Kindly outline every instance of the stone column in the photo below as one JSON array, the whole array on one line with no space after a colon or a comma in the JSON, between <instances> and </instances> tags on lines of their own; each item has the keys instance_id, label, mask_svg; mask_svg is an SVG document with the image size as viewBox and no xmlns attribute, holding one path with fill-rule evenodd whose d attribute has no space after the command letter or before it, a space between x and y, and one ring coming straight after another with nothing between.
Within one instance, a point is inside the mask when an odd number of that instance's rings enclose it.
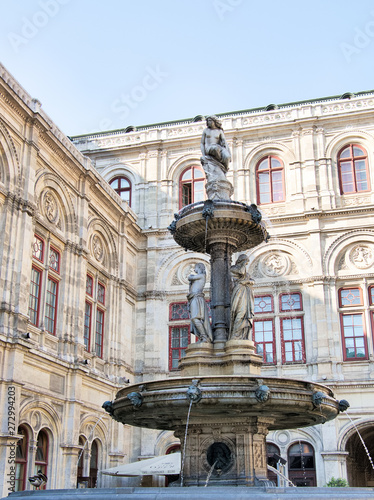
<instances>
[{"instance_id":1,"label":"stone column","mask_svg":"<svg viewBox=\"0 0 374 500\"><path fill-rule=\"evenodd\" d=\"M229 271L231 264L231 258L235 247L228 242L216 241L211 237L208 242L208 250L211 256L211 305L213 321L213 337L215 348L222 348L228 337L230 302L230 278Z\"/></svg>"}]
</instances>

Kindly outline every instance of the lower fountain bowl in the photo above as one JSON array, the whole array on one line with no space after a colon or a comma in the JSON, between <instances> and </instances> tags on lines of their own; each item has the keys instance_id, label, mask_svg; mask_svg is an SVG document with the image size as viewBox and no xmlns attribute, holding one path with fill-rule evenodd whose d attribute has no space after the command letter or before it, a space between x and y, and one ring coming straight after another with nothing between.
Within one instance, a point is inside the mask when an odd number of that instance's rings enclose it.
<instances>
[{"instance_id":1,"label":"lower fountain bowl","mask_svg":"<svg viewBox=\"0 0 374 500\"><path fill-rule=\"evenodd\" d=\"M331 390L323 385L299 380L270 377L244 376L233 376L214 376L170 378L127 387L119 391L111 407L111 414L117 421L134 426L166 430L175 430L185 425L191 398L191 388L199 391L201 397L192 402L190 424L200 424L204 422L236 423L260 417L269 419L268 430L289 429L319 424L335 418L339 412L339 402L334 398Z\"/></svg>"}]
</instances>

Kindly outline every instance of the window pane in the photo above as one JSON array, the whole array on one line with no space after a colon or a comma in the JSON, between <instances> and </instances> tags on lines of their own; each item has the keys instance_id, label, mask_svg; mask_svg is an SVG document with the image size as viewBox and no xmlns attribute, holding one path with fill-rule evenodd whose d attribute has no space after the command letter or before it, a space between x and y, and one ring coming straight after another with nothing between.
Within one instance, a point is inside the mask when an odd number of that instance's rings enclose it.
<instances>
[{"instance_id":1,"label":"window pane","mask_svg":"<svg viewBox=\"0 0 374 500\"><path fill-rule=\"evenodd\" d=\"M57 294L58 284L53 280L49 278L47 284L46 304L45 317L45 327L48 332L55 335L55 322L56 316L57 298Z\"/></svg>"},{"instance_id":2,"label":"window pane","mask_svg":"<svg viewBox=\"0 0 374 500\"><path fill-rule=\"evenodd\" d=\"M38 319L40 296L40 291L41 271L40 271L32 267L31 276L30 290L29 301L29 310L28 312L30 317L30 321L32 325L38 326Z\"/></svg>"},{"instance_id":3,"label":"window pane","mask_svg":"<svg viewBox=\"0 0 374 500\"><path fill-rule=\"evenodd\" d=\"M93 278L91 276L87 275L86 282L86 293L91 296L93 295Z\"/></svg>"},{"instance_id":4,"label":"window pane","mask_svg":"<svg viewBox=\"0 0 374 500\"><path fill-rule=\"evenodd\" d=\"M39 238L35 236L34 235L33 250L33 257L42 262L43 262L44 258L44 245L43 241Z\"/></svg>"},{"instance_id":5,"label":"window pane","mask_svg":"<svg viewBox=\"0 0 374 500\"><path fill-rule=\"evenodd\" d=\"M195 167L194 170L194 178L197 179L204 179L204 172L203 172L199 169Z\"/></svg>"},{"instance_id":6,"label":"window pane","mask_svg":"<svg viewBox=\"0 0 374 500\"><path fill-rule=\"evenodd\" d=\"M187 302L183 303L177 303L171 304L171 320L188 319L189 319L188 304Z\"/></svg>"},{"instance_id":7,"label":"window pane","mask_svg":"<svg viewBox=\"0 0 374 500\"><path fill-rule=\"evenodd\" d=\"M130 187L130 183L129 183L128 179L127 179L123 177L122 177L119 179L120 183L120 187L121 189L125 189Z\"/></svg>"},{"instance_id":8,"label":"window pane","mask_svg":"<svg viewBox=\"0 0 374 500\"><path fill-rule=\"evenodd\" d=\"M110 186L115 190L117 190L119 186L119 181L118 179L114 179L114 180L110 182Z\"/></svg>"},{"instance_id":9,"label":"window pane","mask_svg":"<svg viewBox=\"0 0 374 500\"><path fill-rule=\"evenodd\" d=\"M98 283L98 287L97 298L98 302L102 303L100 304L105 304L105 287L100 283Z\"/></svg>"},{"instance_id":10,"label":"window pane","mask_svg":"<svg viewBox=\"0 0 374 500\"><path fill-rule=\"evenodd\" d=\"M192 178L192 170L190 167L189 169L185 171L182 177L183 182L185 180L191 180Z\"/></svg>"},{"instance_id":11,"label":"window pane","mask_svg":"<svg viewBox=\"0 0 374 500\"><path fill-rule=\"evenodd\" d=\"M55 272L59 273L60 261L60 256L59 252L58 252L52 248L50 248L49 263L49 267L55 271Z\"/></svg>"},{"instance_id":12,"label":"window pane","mask_svg":"<svg viewBox=\"0 0 374 500\"><path fill-rule=\"evenodd\" d=\"M355 157L358 156L365 156L365 152L360 148L357 146L353 146L353 154Z\"/></svg>"},{"instance_id":13,"label":"window pane","mask_svg":"<svg viewBox=\"0 0 374 500\"><path fill-rule=\"evenodd\" d=\"M254 311L255 313L266 312L273 312L272 296L264 296L262 297L255 297L254 304Z\"/></svg>"},{"instance_id":14,"label":"window pane","mask_svg":"<svg viewBox=\"0 0 374 500\"><path fill-rule=\"evenodd\" d=\"M88 352L90 348L90 341L91 323L92 305L86 301L85 305L85 309L84 328L84 340L85 348Z\"/></svg>"},{"instance_id":15,"label":"window pane","mask_svg":"<svg viewBox=\"0 0 374 500\"><path fill-rule=\"evenodd\" d=\"M294 294L283 294L281 297L281 309L282 311L295 310L300 310L301 308L301 298L300 294L296 293Z\"/></svg>"},{"instance_id":16,"label":"window pane","mask_svg":"<svg viewBox=\"0 0 374 500\"><path fill-rule=\"evenodd\" d=\"M281 162L277 159L273 157L271 159L271 168L281 168L282 166Z\"/></svg>"},{"instance_id":17,"label":"window pane","mask_svg":"<svg viewBox=\"0 0 374 500\"><path fill-rule=\"evenodd\" d=\"M340 292L341 306L343 306L361 305L362 301L361 300L360 288L350 288L352 289L348 289L340 290Z\"/></svg>"},{"instance_id":18,"label":"window pane","mask_svg":"<svg viewBox=\"0 0 374 500\"><path fill-rule=\"evenodd\" d=\"M349 158L351 155L351 150L349 145L348 147L347 147L341 152L340 157L341 158Z\"/></svg>"},{"instance_id":19,"label":"window pane","mask_svg":"<svg viewBox=\"0 0 374 500\"><path fill-rule=\"evenodd\" d=\"M102 357L103 351L103 329L104 315L103 311L102 311L98 309L96 313L96 320L95 341L95 351L97 355L97 356Z\"/></svg>"},{"instance_id":20,"label":"window pane","mask_svg":"<svg viewBox=\"0 0 374 500\"><path fill-rule=\"evenodd\" d=\"M258 168L258 170L262 170L270 168L269 167L268 160L267 158L263 160L259 163Z\"/></svg>"}]
</instances>

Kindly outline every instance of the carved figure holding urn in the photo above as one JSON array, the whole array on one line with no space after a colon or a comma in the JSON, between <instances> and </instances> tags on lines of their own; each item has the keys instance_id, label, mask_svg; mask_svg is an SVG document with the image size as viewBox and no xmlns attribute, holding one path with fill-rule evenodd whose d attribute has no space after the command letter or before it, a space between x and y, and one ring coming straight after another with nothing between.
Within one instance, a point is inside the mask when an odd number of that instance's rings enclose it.
<instances>
[{"instance_id":1,"label":"carved figure holding urn","mask_svg":"<svg viewBox=\"0 0 374 500\"><path fill-rule=\"evenodd\" d=\"M198 262L195 266L195 272L188 276L188 280L190 284L189 293L187 296L189 306L189 310L191 322L191 330L194 335L196 335L200 342L212 342L213 337L212 335L212 331L209 319L208 309L203 291L206 281L206 272L204 264Z\"/></svg>"},{"instance_id":2,"label":"carved figure holding urn","mask_svg":"<svg viewBox=\"0 0 374 500\"><path fill-rule=\"evenodd\" d=\"M246 271L246 267L249 259L245 254L241 254L234 265L230 269L234 285L231 297L231 315L229 336L229 340L233 340L248 339L252 326L252 319L254 315L254 302L253 285L254 283Z\"/></svg>"}]
</instances>

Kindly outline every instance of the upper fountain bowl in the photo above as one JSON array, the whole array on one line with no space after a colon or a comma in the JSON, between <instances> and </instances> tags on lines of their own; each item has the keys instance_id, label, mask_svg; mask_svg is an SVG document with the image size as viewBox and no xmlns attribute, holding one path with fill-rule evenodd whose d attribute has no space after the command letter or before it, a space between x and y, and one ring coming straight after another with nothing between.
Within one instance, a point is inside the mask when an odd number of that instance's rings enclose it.
<instances>
[{"instance_id":1,"label":"upper fountain bowl","mask_svg":"<svg viewBox=\"0 0 374 500\"><path fill-rule=\"evenodd\" d=\"M169 227L176 242L185 249L203 253L210 253L211 246L216 242L225 242L230 245L234 252L244 251L254 247L270 239L265 226L261 219L261 214L254 204L250 205L230 200L209 200L189 205L183 208L179 213L175 214L175 219Z\"/></svg>"}]
</instances>

